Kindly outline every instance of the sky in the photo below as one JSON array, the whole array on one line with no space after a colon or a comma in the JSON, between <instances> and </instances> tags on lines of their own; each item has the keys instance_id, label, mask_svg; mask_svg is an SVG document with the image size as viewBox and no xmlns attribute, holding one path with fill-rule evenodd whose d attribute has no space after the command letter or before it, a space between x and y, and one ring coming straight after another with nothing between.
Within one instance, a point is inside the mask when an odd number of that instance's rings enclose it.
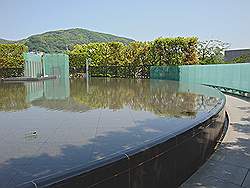
<instances>
[{"instance_id":1,"label":"sky","mask_svg":"<svg viewBox=\"0 0 250 188\"><path fill-rule=\"evenodd\" d=\"M100 32L109 33L130 38L141 41L149 41L159 37L196 36L201 40L218 39L231 44L231 48L250 48L250 0L0 0L0 38L13 40L22 39L34 34L42 33L46 31L61 29L78 28L83 28Z\"/></svg>"}]
</instances>

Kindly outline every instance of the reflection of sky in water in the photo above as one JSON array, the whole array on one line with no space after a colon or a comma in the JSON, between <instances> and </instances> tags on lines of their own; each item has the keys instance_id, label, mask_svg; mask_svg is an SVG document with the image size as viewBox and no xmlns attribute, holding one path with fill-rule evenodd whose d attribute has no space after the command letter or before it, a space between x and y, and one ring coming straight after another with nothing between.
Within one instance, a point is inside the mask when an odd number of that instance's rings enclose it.
<instances>
[{"instance_id":1,"label":"reflection of sky in water","mask_svg":"<svg viewBox=\"0 0 250 188\"><path fill-rule=\"evenodd\" d=\"M58 82L46 84L35 84L35 86L19 84L11 85L12 84L0 85L1 95L5 100L0 102L0 118L1 122L0 129L0 187L6 187L10 181L10 187L20 183L68 169L80 165L88 165L89 162L99 160L117 152L141 145L144 143L161 136L173 134L181 129L189 126L200 117L205 117L210 109L217 103L221 101L217 98L211 97L214 92L217 95L214 90L207 96L201 95L203 87L194 89L196 94L180 92L180 85L166 82L151 82L148 80L141 81L121 79L120 81L109 79L108 81L104 79L91 79L88 86L88 93L86 90L86 80L80 80L70 81L70 83ZM37 135L31 135L33 131L37 131ZM206 92L207 88L203 90Z\"/></svg>"}]
</instances>

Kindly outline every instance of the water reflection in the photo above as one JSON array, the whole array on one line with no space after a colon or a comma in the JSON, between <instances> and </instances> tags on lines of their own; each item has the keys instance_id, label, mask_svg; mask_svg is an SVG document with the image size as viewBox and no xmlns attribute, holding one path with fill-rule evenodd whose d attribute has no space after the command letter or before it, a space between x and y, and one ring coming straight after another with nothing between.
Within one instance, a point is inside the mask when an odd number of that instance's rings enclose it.
<instances>
[{"instance_id":1,"label":"water reflection","mask_svg":"<svg viewBox=\"0 0 250 188\"><path fill-rule=\"evenodd\" d=\"M0 82L0 111L17 111L25 109L29 107L30 105L26 100L27 93L26 92L26 88L24 84L15 84L17 83L9 84L1 84Z\"/></svg>"},{"instance_id":2,"label":"water reflection","mask_svg":"<svg viewBox=\"0 0 250 188\"><path fill-rule=\"evenodd\" d=\"M24 182L61 172L81 165L87 167L91 164L102 160L130 148L139 147L146 143L162 136L169 136L192 125L205 114L217 104L221 99L215 90L200 86L191 86L180 83L156 80L150 80L91 78L88 82L84 79L68 80L50 80L43 82L15 83L0 83L0 139L0 187L13 187Z\"/></svg>"},{"instance_id":3,"label":"water reflection","mask_svg":"<svg viewBox=\"0 0 250 188\"><path fill-rule=\"evenodd\" d=\"M89 107L93 109L98 108L106 108L114 110L122 109L126 106L134 110L141 111L149 111L159 115L172 115L176 116L189 115L187 114L193 115L196 113L195 104L196 94L186 93L178 93L178 84L169 82L162 87L154 87L154 83L149 80L123 79L93 79L93 78L89 80L89 87L87 93L87 85L84 80L75 80L71 81L71 96L77 102Z\"/></svg>"},{"instance_id":4,"label":"water reflection","mask_svg":"<svg viewBox=\"0 0 250 188\"><path fill-rule=\"evenodd\" d=\"M85 112L91 109L105 109L118 110L127 107L137 111L149 111L161 116L172 116L176 117L189 116L194 116L200 110L207 110L219 101L215 96L215 92L210 89L207 92L205 87L198 86L192 87L188 85L172 82L156 80L117 79L101 78L92 78L87 80L81 79L70 80L66 79L50 80L42 82L12 83L0 83L0 111L17 111L27 109L33 106L45 108L50 110L80 112Z\"/></svg>"}]
</instances>

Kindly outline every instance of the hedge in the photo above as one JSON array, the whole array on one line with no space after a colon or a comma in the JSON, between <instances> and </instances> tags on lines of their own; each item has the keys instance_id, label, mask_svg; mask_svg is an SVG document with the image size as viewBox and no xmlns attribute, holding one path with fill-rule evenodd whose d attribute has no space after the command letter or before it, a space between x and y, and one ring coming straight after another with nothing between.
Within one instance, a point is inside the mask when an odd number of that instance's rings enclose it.
<instances>
[{"instance_id":1,"label":"hedge","mask_svg":"<svg viewBox=\"0 0 250 188\"><path fill-rule=\"evenodd\" d=\"M76 67L74 68L84 67L86 62L87 58L91 58L92 62L92 66L131 66L154 65L173 65L194 64L198 64L198 57L196 48L198 43L198 39L194 37L180 37L176 38L159 38L151 42L133 42L127 45L125 45L119 42L97 43L93 43L80 45L76 45L73 50L69 51L70 67Z\"/></svg>"},{"instance_id":2,"label":"hedge","mask_svg":"<svg viewBox=\"0 0 250 188\"><path fill-rule=\"evenodd\" d=\"M174 65L193 64L197 64L198 62L198 58L197 49L198 39L194 37L188 38L179 37L177 38L160 38L155 40L152 45L150 53L152 54L153 64L154 65Z\"/></svg>"},{"instance_id":3,"label":"hedge","mask_svg":"<svg viewBox=\"0 0 250 188\"><path fill-rule=\"evenodd\" d=\"M68 52L70 63L70 70L82 69L85 65L87 58L91 58L92 62L92 70L91 74L98 76L105 76L109 75L109 72L116 72L112 76L119 77L123 77L129 69L134 70L131 77L137 77L138 74L141 77L148 77L147 68L142 68L154 65L173 65L194 64L198 64L198 60L197 49L198 39L194 37L179 37L177 38L159 38L150 42L132 42L127 45L119 42L96 43L92 43L74 46L72 50ZM23 53L28 51L28 48L22 44L0 44L0 68L4 69L15 68L23 68L24 60ZM107 67L104 71L103 67ZM94 69L93 67L100 67Z\"/></svg>"},{"instance_id":4,"label":"hedge","mask_svg":"<svg viewBox=\"0 0 250 188\"><path fill-rule=\"evenodd\" d=\"M28 51L28 49L25 45L21 44L0 44L0 68L22 68L24 64L24 60L23 53Z\"/></svg>"}]
</instances>

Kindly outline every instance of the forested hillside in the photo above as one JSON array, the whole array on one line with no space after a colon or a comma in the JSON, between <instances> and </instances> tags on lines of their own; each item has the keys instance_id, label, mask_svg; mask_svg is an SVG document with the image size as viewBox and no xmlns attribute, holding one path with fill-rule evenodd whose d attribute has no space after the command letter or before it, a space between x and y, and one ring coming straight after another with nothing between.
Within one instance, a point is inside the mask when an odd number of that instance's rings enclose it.
<instances>
[{"instance_id":1,"label":"forested hillside","mask_svg":"<svg viewBox=\"0 0 250 188\"><path fill-rule=\"evenodd\" d=\"M13 43L21 43L26 45L29 49L29 51L39 51L51 53L56 52L63 52L67 50L68 49L72 49L73 46L77 44L87 44L93 42L111 42L115 41L120 42L127 44L134 40L128 38L120 37L114 35L96 32L84 29L78 28L75 29L61 30L47 32L42 34L34 35L31 36L26 39L24 39L17 41L11 41L3 39L0 39L0 43L4 44Z\"/></svg>"}]
</instances>

